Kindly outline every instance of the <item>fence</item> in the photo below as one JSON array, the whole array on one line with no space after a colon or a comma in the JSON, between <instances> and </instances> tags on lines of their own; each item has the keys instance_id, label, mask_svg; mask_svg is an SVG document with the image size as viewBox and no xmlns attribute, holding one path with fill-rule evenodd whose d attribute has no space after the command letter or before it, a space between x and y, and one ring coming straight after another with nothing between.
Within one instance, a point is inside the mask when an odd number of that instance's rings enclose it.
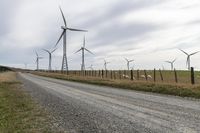
<instances>
[{"instance_id":1,"label":"fence","mask_svg":"<svg viewBox=\"0 0 200 133\"><path fill-rule=\"evenodd\" d=\"M179 70L174 69L173 71L165 70L155 70L157 69L151 70L94 70L76 71L68 71L62 74L65 74L73 76L77 76L94 77L104 79L123 80L133 80L149 82L156 82L161 83L159 82L168 83L175 83L194 84L200 84L200 73L196 71L194 71L194 68L191 68L191 71L187 71ZM60 71L50 71L51 73L63 73ZM49 71L41 70L39 70L45 72L49 72Z\"/></svg>"}]
</instances>

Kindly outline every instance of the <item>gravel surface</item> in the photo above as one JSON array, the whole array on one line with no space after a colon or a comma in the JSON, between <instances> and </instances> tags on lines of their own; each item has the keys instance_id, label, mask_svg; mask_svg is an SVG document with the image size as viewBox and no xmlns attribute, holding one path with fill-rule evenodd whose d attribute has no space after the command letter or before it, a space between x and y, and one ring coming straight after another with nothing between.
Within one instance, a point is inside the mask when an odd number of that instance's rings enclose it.
<instances>
[{"instance_id":1,"label":"gravel surface","mask_svg":"<svg viewBox=\"0 0 200 133\"><path fill-rule=\"evenodd\" d=\"M24 87L39 103L50 111L56 119L61 127L72 133L120 133L151 132L174 133L172 132L181 133L196 133L200 132L200 100L188 99L178 97L147 93L138 92L129 90L118 89L109 87L98 86L79 83L65 81L27 74L18 73L18 78L24 83Z\"/></svg>"}]
</instances>

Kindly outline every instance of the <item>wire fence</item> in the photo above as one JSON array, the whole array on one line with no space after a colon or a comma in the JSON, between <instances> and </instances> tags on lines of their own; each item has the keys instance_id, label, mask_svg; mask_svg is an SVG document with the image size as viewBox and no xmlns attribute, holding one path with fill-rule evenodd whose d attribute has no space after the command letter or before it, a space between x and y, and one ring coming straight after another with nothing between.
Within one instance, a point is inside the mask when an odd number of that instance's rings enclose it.
<instances>
[{"instance_id":1,"label":"wire fence","mask_svg":"<svg viewBox=\"0 0 200 133\"><path fill-rule=\"evenodd\" d=\"M167 70L155 70L157 69L151 70L87 70L83 71L77 70L64 72L60 71L53 71L39 70L43 72L60 73L72 76L92 77L103 79L122 80L142 81L146 82L165 83L171 83L190 84L200 84L200 72L196 71L195 72L193 66L190 71L178 70L174 69L173 71Z\"/></svg>"}]
</instances>

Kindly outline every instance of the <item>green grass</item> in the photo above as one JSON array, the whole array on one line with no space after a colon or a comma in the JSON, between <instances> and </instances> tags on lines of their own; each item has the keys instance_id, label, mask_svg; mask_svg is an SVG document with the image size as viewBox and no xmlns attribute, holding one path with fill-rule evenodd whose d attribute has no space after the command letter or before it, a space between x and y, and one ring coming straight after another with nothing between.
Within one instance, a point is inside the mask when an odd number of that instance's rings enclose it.
<instances>
[{"instance_id":1,"label":"green grass","mask_svg":"<svg viewBox=\"0 0 200 133\"><path fill-rule=\"evenodd\" d=\"M150 92L164 94L179 96L183 97L187 97L200 98L200 86L196 85L195 86L184 84L177 84L159 83L148 82L138 81L122 80L118 80L104 79L91 77L71 76L65 74L51 73L37 72L33 74L59 79L66 80L70 81L79 82L91 84L107 86L115 87L124 89L128 89L140 91Z\"/></svg>"},{"instance_id":2,"label":"green grass","mask_svg":"<svg viewBox=\"0 0 200 133\"><path fill-rule=\"evenodd\" d=\"M53 120L48 113L33 101L28 94L25 93L21 88L21 83L14 81L7 81L5 82L0 82L0 133L51 133L56 132L56 128L53 124Z\"/></svg>"}]
</instances>

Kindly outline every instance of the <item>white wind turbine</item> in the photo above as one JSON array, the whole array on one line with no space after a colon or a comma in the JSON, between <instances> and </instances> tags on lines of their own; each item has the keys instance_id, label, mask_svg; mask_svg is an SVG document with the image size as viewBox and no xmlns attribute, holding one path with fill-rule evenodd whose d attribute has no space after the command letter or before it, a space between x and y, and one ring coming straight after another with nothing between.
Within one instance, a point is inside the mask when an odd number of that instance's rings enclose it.
<instances>
[{"instance_id":1,"label":"white wind turbine","mask_svg":"<svg viewBox=\"0 0 200 133\"><path fill-rule=\"evenodd\" d=\"M46 49L42 49L49 54L49 67L48 68L50 72L52 69L51 65L52 63L52 53L54 53L57 49L56 47L54 50L50 51Z\"/></svg>"},{"instance_id":2,"label":"white wind turbine","mask_svg":"<svg viewBox=\"0 0 200 133\"><path fill-rule=\"evenodd\" d=\"M67 54L67 31L75 31L84 32L88 32L85 30L83 30L71 28L67 26L67 23L63 12L61 8L62 7L59 7L61 12L64 23L64 26L61 26L61 28L63 31L58 40L55 46L55 48L63 37L63 53L62 66L61 70L64 71L64 70L68 71L68 67Z\"/></svg>"},{"instance_id":3,"label":"white wind turbine","mask_svg":"<svg viewBox=\"0 0 200 133\"><path fill-rule=\"evenodd\" d=\"M107 62L104 58L104 67L106 71L107 69L107 64L111 63L109 62Z\"/></svg>"},{"instance_id":4,"label":"white wind turbine","mask_svg":"<svg viewBox=\"0 0 200 133\"><path fill-rule=\"evenodd\" d=\"M200 52L200 51L199 51L189 54L181 49L178 49L181 51L185 54L187 55L186 65L188 68L189 71L191 66L190 61L190 57Z\"/></svg>"},{"instance_id":5,"label":"white wind turbine","mask_svg":"<svg viewBox=\"0 0 200 133\"><path fill-rule=\"evenodd\" d=\"M129 69L130 71L130 63L134 61L135 60L128 60L127 58L123 58L126 60L127 64L128 71Z\"/></svg>"},{"instance_id":6,"label":"white wind turbine","mask_svg":"<svg viewBox=\"0 0 200 133\"><path fill-rule=\"evenodd\" d=\"M175 58L173 61L164 61L166 62L170 64L171 64L171 70L175 69L174 68L174 64L176 60Z\"/></svg>"},{"instance_id":7,"label":"white wind turbine","mask_svg":"<svg viewBox=\"0 0 200 133\"><path fill-rule=\"evenodd\" d=\"M43 58L44 57L39 57L38 53L36 52L35 51L36 55L36 60L37 66L36 70L39 70L39 60Z\"/></svg>"},{"instance_id":8,"label":"white wind turbine","mask_svg":"<svg viewBox=\"0 0 200 133\"><path fill-rule=\"evenodd\" d=\"M81 69L82 71L85 70L85 51L89 52L89 53L94 55L92 52L85 47L85 38L84 36L83 42L83 46L76 52L74 53L77 53L81 51L82 51L82 62Z\"/></svg>"}]
</instances>

